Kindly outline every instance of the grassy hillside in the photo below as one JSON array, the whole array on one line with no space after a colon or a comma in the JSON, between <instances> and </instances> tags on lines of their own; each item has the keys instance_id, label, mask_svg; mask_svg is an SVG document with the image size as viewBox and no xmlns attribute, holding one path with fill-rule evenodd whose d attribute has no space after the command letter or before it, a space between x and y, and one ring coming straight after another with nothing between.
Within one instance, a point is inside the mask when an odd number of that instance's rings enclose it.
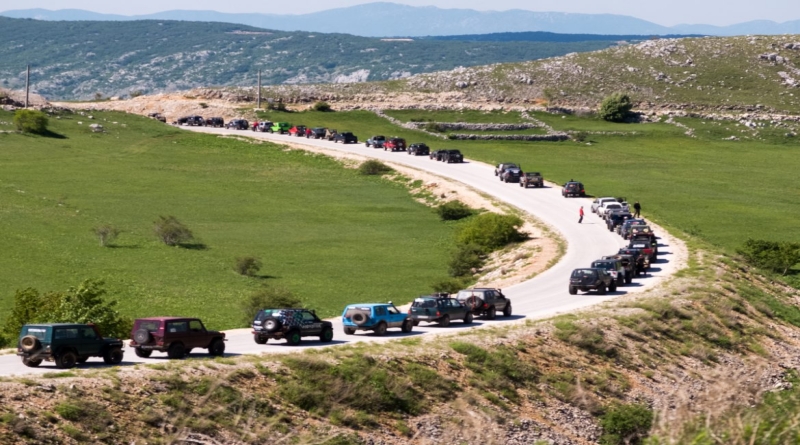
<instances>
[{"instance_id":1,"label":"grassy hillside","mask_svg":"<svg viewBox=\"0 0 800 445\"><path fill-rule=\"evenodd\" d=\"M786 131L798 131L797 127L779 127L769 122L759 122L755 129L732 122L707 121L693 118L679 119L682 124L693 129L693 136L686 135L686 129L667 122L640 124L616 124L589 117L533 112L534 117L556 130L584 132L585 142L447 141L416 131L401 128L369 112L356 111L329 113L270 113L262 115L274 120L283 120L310 125L322 125L355 132L361 139L377 134L402 136L413 142L427 142L433 148L460 148L468 157L492 164L500 162L518 162L526 169L541 171L547 180L562 183L572 178L585 182L588 193L597 196L622 196L642 202L644 216L685 234L696 236L731 253L749 237L781 240L800 241L800 235L794 230L796 209L800 207L800 196L792 190L800 190L800 179L794 172L800 152L800 145L795 138L785 136ZM519 112L388 110L388 114L405 121L428 120L439 122L512 123L524 121ZM723 140L735 135L739 141Z\"/></svg>"},{"instance_id":2,"label":"grassy hillside","mask_svg":"<svg viewBox=\"0 0 800 445\"><path fill-rule=\"evenodd\" d=\"M262 70L264 84L327 82L351 82L393 79L419 73L502 62L529 60L609 47L615 44L611 39L575 42L495 42L391 41L340 34L274 31L233 24L157 20L122 22L94 22L40 21L0 17L0 40L7 43L0 51L0 76L4 87L20 89L24 86L25 65L31 63L33 90L51 99L92 98L97 92L107 96L125 95L135 91L150 93L216 85L256 86L257 70Z\"/></svg>"},{"instance_id":3,"label":"grassy hillside","mask_svg":"<svg viewBox=\"0 0 800 445\"><path fill-rule=\"evenodd\" d=\"M41 291L63 290L87 278L105 279L112 297L120 300L122 312L131 316L182 314L204 317L213 328L234 328L240 318L237 303L264 283L288 287L324 316L338 314L346 301L405 301L430 290L429 284L445 277L453 227L440 221L433 211L412 200L404 186L372 177L364 177L328 158L265 143L254 144L208 135L187 133L139 116L99 112L91 122L81 115L65 115L51 121L51 130L62 137L25 136L0 132L0 230L4 252L0 259L0 320L7 314L15 290L33 286ZM153 222L161 215L173 215L188 226L205 246L178 248L162 245L153 234ZM263 259L262 278L246 278L233 272L234 258L249 255ZM101 247L91 229L107 222L124 231L112 247ZM0 130L10 130L11 113L0 111ZM106 126L107 133L92 133L86 126L94 121Z\"/></svg>"}]
</instances>

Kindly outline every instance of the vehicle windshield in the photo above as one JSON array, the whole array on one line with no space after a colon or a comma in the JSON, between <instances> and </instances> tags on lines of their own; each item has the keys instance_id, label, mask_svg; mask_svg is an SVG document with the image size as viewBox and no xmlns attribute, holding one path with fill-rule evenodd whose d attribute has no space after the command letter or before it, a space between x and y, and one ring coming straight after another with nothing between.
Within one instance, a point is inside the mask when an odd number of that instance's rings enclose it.
<instances>
[{"instance_id":1,"label":"vehicle windshield","mask_svg":"<svg viewBox=\"0 0 800 445\"><path fill-rule=\"evenodd\" d=\"M412 307L423 308L432 308L436 307L436 302L434 299L426 298L418 298L412 303Z\"/></svg>"},{"instance_id":2,"label":"vehicle windshield","mask_svg":"<svg viewBox=\"0 0 800 445\"><path fill-rule=\"evenodd\" d=\"M267 318L270 317L275 316L279 316L282 310L278 309L267 309L260 311L256 316L255 321L262 321Z\"/></svg>"},{"instance_id":3,"label":"vehicle windshield","mask_svg":"<svg viewBox=\"0 0 800 445\"><path fill-rule=\"evenodd\" d=\"M483 298L483 293L481 292L477 292L466 290L461 290L457 295L457 299L461 300L464 299L474 296L481 298Z\"/></svg>"},{"instance_id":4,"label":"vehicle windshield","mask_svg":"<svg viewBox=\"0 0 800 445\"><path fill-rule=\"evenodd\" d=\"M33 335L40 340L46 340L48 330L46 327L26 326L22 328L21 336Z\"/></svg>"},{"instance_id":5,"label":"vehicle windshield","mask_svg":"<svg viewBox=\"0 0 800 445\"><path fill-rule=\"evenodd\" d=\"M593 270L589 269L578 269L573 271L572 276L574 278L578 278L595 276L596 274L597 273Z\"/></svg>"},{"instance_id":6,"label":"vehicle windshield","mask_svg":"<svg viewBox=\"0 0 800 445\"><path fill-rule=\"evenodd\" d=\"M612 262L595 262L591 264L593 268L599 268L609 270L614 270L615 268Z\"/></svg>"},{"instance_id":7,"label":"vehicle windshield","mask_svg":"<svg viewBox=\"0 0 800 445\"><path fill-rule=\"evenodd\" d=\"M153 332L158 330L160 326L160 321L154 320L142 320L138 322L138 324L135 330L144 329L149 332Z\"/></svg>"}]
</instances>

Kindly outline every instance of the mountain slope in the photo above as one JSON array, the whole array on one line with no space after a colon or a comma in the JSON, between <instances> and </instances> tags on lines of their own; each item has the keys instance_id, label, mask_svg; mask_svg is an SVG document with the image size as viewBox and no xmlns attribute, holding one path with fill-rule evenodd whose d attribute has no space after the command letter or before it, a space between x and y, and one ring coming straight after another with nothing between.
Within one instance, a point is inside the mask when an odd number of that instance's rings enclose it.
<instances>
[{"instance_id":1,"label":"mountain slope","mask_svg":"<svg viewBox=\"0 0 800 445\"><path fill-rule=\"evenodd\" d=\"M761 20L726 26L717 26L697 24L667 27L629 16L609 14L583 14L519 10L497 11L479 11L467 9L442 9L430 6L417 7L385 2L377 2L304 14L227 13L212 11L174 10L144 15L126 16L103 14L78 10L62 10L52 11L40 9L2 11L0 15L17 18L32 18L44 20L178 20L234 23L277 30L344 33L373 37L478 34L505 32L544 31L562 33L619 34L622 29L625 33L651 35L691 34L726 35L800 33L800 20L783 23Z\"/></svg>"},{"instance_id":2,"label":"mountain slope","mask_svg":"<svg viewBox=\"0 0 800 445\"><path fill-rule=\"evenodd\" d=\"M451 69L455 67L537 59L579 51L594 50L614 45L612 41L570 42L475 42L391 41L340 34L320 35L303 32L271 31L234 24L173 21L91 22L52 22L0 17L0 39L6 43L0 49L0 79L4 79L2 86L13 89L24 87L24 66L31 63L33 90L50 98L88 98L99 92L106 96L124 95L133 91L152 92L172 91L210 85L256 85L257 70L262 70L264 83L352 82L403 78L417 73Z\"/></svg>"}]
</instances>

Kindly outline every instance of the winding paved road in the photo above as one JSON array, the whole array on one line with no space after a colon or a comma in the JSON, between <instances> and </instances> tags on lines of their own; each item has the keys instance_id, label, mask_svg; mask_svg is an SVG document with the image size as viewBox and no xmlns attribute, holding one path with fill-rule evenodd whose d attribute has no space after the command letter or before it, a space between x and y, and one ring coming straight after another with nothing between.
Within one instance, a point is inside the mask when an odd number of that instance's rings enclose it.
<instances>
[{"instance_id":1,"label":"winding paved road","mask_svg":"<svg viewBox=\"0 0 800 445\"><path fill-rule=\"evenodd\" d=\"M626 244L619 236L608 231L601 219L589 211L591 203L590 199L562 198L559 186L550 183L544 189L523 189L514 184L501 183L493 174L493 167L483 163L468 160L462 164L446 164L431 160L426 156L410 156L403 152L391 152L365 147L363 143L351 145L335 144L331 142L264 133L200 127L183 127L190 130L216 134L233 134L277 142L289 142L362 155L423 170L462 183L531 214L561 234L568 244L567 252L558 264L530 280L504 289L504 293L513 301L514 320L543 318L594 305L629 293L640 292L653 287L675 272L679 262L676 253L684 250L665 244L659 244L659 259L644 278L635 279L633 283L606 295L587 294L569 295L567 291L568 276L574 268L586 267L594 260L613 253ZM468 327L455 322L447 328L421 325L409 334L391 332L383 337L361 332L353 336L344 336L340 319L333 320L335 332L333 345L359 341L388 341L399 338L434 333L448 333L509 321L501 316L493 321L478 319ZM228 338L226 355L284 352L311 347L320 347L320 342L308 340L297 348L291 348L283 342L256 345L248 329L227 331ZM15 355L0 356L0 376L31 374L57 371L53 363L45 361L40 368L26 368ZM166 359L166 354L155 353L151 359L139 359L130 348L126 350L123 366L142 362L151 363ZM100 358L91 358L82 368L105 367ZM578 210L581 205L586 209L586 216L582 224L578 224ZM662 243L669 239L673 244L677 241L660 233ZM193 353L191 357L204 358L204 353ZM444 143L444 148L453 143Z\"/></svg>"}]
</instances>

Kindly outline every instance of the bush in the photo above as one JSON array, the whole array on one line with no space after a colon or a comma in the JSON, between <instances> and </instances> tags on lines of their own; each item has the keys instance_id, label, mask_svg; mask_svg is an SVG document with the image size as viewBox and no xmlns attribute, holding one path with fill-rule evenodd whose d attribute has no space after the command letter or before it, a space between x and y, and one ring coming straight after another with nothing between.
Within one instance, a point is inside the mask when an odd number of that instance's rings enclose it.
<instances>
[{"instance_id":1,"label":"bush","mask_svg":"<svg viewBox=\"0 0 800 445\"><path fill-rule=\"evenodd\" d=\"M235 262L234 270L241 275L253 277L260 271L262 264L258 258L250 256L243 257L236 257Z\"/></svg>"},{"instance_id":2,"label":"bush","mask_svg":"<svg viewBox=\"0 0 800 445\"><path fill-rule=\"evenodd\" d=\"M604 431L600 439L600 443L604 445L632 445L641 444L647 436L653 421L653 413L647 406L639 404L619 404L611 407L601 418L600 423Z\"/></svg>"},{"instance_id":3,"label":"bush","mask_svg":"<svg viewBox=\"0 0 800 445\"><path fill-rule=\"evenodd\" d=\"M631 110L633 106L628 95L621 93L615 93L605 98L601 104L598 114L603 120L614 122L622 122Z\"/></svg>"},{"instance_id":4,"label":"bush","mask_svg":"<svg viewBox=\"0 0 800 445\"><path fill-rule=\"evenodd\" d=\"M240 306L242 311L242 320L243 326L247 327L251 325L253 318L260 310L268 308L297 308L302 306L302 301L289 290L282 287L265 286L252 294L243 301Z\"/></svg>"},{"instance_id":5,"label":"bush","mask_svg":"<svg viewBox=\"0 0 800 445\"><path fill-rule=\"evenodd\" d=\"M742 248L736 251L744 257L747 262L756 267L786 275L791 268L800 262L800 243L786 242L777 242L761 240L748 239Z\"/></svg>"},{"instance_id":6,"label":"bush","mask_svg":"<svg viewBox=\"0 0 800 445\"><path fill-rule=\"evenodd\" d=\"M129 96L132 98L134 98L142 96L145 93L141 90L130 91Z\"/></svg>"},{"instance_id":7,"label":"bush","mask_svg":"<svg viewBox=\"0 0 800 445\"><path fill-rule=\"evenodd\" d=\"M358 168L359 173L363 175L381 175L393 171L393 169L379 161L375 160L367 160L361 164Z\"/></svg>"},{"instance_id":8,"label":"bush","mask_svg":"<svg viewBox=\"0 0 800 445\"><path fill-rule=\"evenodd\" d=\"M445 293L452 294L456 293L461 290L467 288L471 283L469 279L461 278L450 278L433 283L432 286L433 291L439 293Z\"/></svg>"},{"instance_id":9,"label":"bush","mask_svg":"<svg viewBox=\"0 0 800 445\"><path fill-rule=\"evenodd\" d=\"M332 107L327 102L323 101L318 101L312 107L314 111L325 112L329 112L333 111Z\"/></svg>"},{"instance_id":10,"label":"bush","mask_svg":"<svg viewBox=\"0 0 800 445\"><path fill-rule=\"evenodd\" d=\"M455 201L450 201L438 206L436 210L442 220L459 220L473 215L474 211L469 207L460 201L454 200Z\"/></svg>"},{"instance_id":11,"label":"bush","mask_svg":"<svg viewBox=\"0 0 800 445\"><path fill-rule=\"evenodd\" d=\"M445 131L445 130L442 126L437 123L433 122L428 122L424 127L425 130L431 132L436 132L440 133Z\"/></svg>"},{"instance_id":12,"label":"bush","mask_svg":"<svg viewBox=\"0 0 800 445\"><path fill-rule=\"evenodd\" d=\"M208 104L204 102L200 102L198 105L203 109L205 109L209 107L209 105Z\"/></svg>"},{"instance_id":13,"label":"bush","mask_svg":"<svg viewBox=\"0 0 800 445\"><path fill-rule=\"evenodd\" d=\"M16 110L13 118L13 122L17 130L23 133L42 134L47 133L48 119L47 115L44 113L39 111L26 109Z\"/></svg>"},{"instance_id":14,"label":"bush","mask_svg":"<svg viewBox=\"0 0 800 445\"><path fill-rule=\"evenodd\" d=\"M522 219L513 215L502 215L494 213L485 213L471 218L457 234L457 243L464 245L474 244L481 247L486 253L502 247L510 243L524 240L527 236L518 229L523 223Z\"/></svg>"},{"instance_id":15,"label":"bush","mask_svg":"<svg viewBox=\"0 0 800 445\"><path fill-rule=\"evenodd\" d=\"M154 231L160 240L165 244L171 246L175 246L191 242L194 238L192 232L182 223L173 216L163 217L165 216L160 216L158 220L154 222Z\"/></svg>"},{"instance_id":16,"label":"bush","mask_svg":"<svg viewBox=\"0 0 800 445\"><path fill-rule=\"evenodd\" d=\"M106 246L110 243L114 241L122 231L119 229L109 224L98 226L93 229L93 233L98 237L100 246Z\"/></svg>"},{"instance_id":17,"label":"bush","mask_svg":"<svg viewBox=\"0 0 800 445\"><path fill-rule=\"evenodd\" d=\"M474 270L480 268L483 264L485 257L485 253L482 247L476 244L464 244L456 246L458 248L454 251L448 266L448 272L450 276L457 277L470 276L474 274Z\"/></svg>"}]
</instances>

